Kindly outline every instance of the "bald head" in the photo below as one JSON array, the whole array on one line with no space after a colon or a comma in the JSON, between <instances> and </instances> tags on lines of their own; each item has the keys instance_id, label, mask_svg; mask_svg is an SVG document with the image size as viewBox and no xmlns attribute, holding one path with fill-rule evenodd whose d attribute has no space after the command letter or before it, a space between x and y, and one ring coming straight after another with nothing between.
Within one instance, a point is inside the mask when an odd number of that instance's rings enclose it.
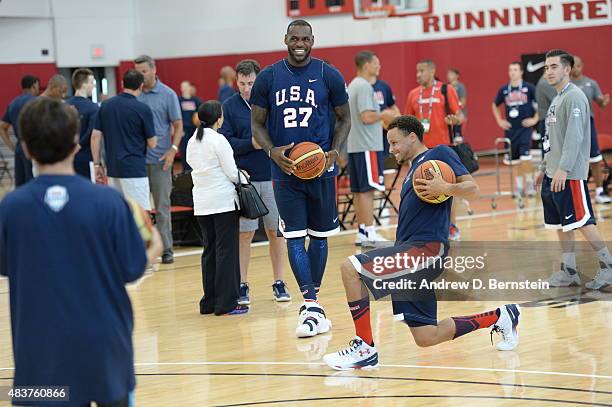
<instances>
[{"instance_id":1,"label":"bald head","mask_svg":"<svg viewBox=\"0 0 612 407\"><path fill-rule=\"evenodd\" d=\"M220 73L220 77L226 84L230 84L235 80L236 76L236 74L234 70L231 66L225 66L221 68Z\"/></svg>"},{"instance_id":2,"label":"bald head","mask_svg":"<svg viewBox=\"0 0 612 407\"><path fill-rule=\"evenodd\" d=\"M64 99L68 90L68 83L64 76L57 74L49 79L47 86L47 88L42 95L53 99L60 100Z\"/></svg>"}]
</instances>

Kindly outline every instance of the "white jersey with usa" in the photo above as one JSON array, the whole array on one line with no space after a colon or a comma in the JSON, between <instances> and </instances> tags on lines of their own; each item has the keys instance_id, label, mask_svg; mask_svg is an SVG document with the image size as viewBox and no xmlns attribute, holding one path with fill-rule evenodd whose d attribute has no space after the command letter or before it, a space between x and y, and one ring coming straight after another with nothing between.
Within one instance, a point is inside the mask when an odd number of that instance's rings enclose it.
<instances>
[{"instance_id":1,"label":"white jersey with usa","mask_svg":"<svg viewBox=\"0 0 612 407\"><path fill-rule=\"evenodd\" d=\"M457 177L468 174L467 170L461 162L457 154L448 146L441 145L422 153L415 158L402 187L398 222L396 234L396 243L405 242L446 242L448 238L448 233L450 221L450 214L452 203L452 197L439 204L432 204L422 201L416 194L412 185L412 180L414 172L420 165L429 160L441 160L450 166Z\"/></svg>"},{"instance_id":2,"label":"white jersey with usa","mask_svg":"<svg viewBox=\"0 0 612 407\"><path fill-rule=\"evenodd\" d=\"M303 67L293 67L285 58L263 70L258 76L253 87L250 100L252 104L265 108L268 112L267 128L274 146L280 146L307 141L316 143L325 151L330 151L334 134L334 121L330 119L334 108L348 102L345 82L339 71L318 59L312 58L309 64ZM284 174L276 164L272 162L272 176L276 181L295 177ZM335 175L335 170L324 175Z\"/></svg>"}]
</instances>

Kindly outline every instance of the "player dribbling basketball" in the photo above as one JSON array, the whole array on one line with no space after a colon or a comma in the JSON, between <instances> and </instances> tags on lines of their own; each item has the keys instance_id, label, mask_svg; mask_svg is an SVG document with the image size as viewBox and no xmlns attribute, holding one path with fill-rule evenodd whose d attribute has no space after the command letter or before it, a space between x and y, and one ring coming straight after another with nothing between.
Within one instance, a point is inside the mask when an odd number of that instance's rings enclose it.
<instances>
[{"instance_id":1,"label":"player dribbling basketball","mask_svg":"<svg viewBox=\"0 0 612 407\"><path fill-rule=\"evenodd\" d=\"M263 70L256 79L251 95L252 115L252 132L257 142L272 160L272 174L275 196L280 216L279 229L287 240L288 255L290 264L305 302L300 309L296 336L308 337L329 331L330 324L321 305L317 301L317 292L322 280L328 255L327 237L339 232L335 185L336 167L339 146L346 138L350 128L350 115L345 83L341 74L334 68L319 59L311 58L310 53L314 40L310 24L303 20L295 20L289 24L285 38L289 56ZM305 140L318 144L326 153L328 162L322 175L312 180L301 180L292 175L294 163L284 153L295 145ZM330 119L332 108L336 118L335 128ZM308 250L304 249L306 236L310 237Z\"/></svg>"},{"instance_id":2,"label":"player dribbling basketball","mask_svg":"<svg viewBox=\"0 0 612 407\"><path fill-rule=\"evenodd\" d=\"M452 149L442 145L429 150L423 143L424 127L415 116L399 116L389 125L388 138L391 152L399 163L411 162L412 167L403 183L395 245L348 257L341 266L342 276L350 311L355 325L356 335L347 348L325 356L324 360L331 367L338 370L346 370L377 367L378 363L378 354L374 345L370 319L368 289L376 300L391 294L394 318L405 322L409 326L417 346L431 346L451 340L480 328L494 326L494 330L502 333L503 340L496 345L498 350L513 350L518 344L517 327L521 308L515 304L505 305L495 310L475 315L448 318L437 323L437 303L434 292L426 290L407 300L399 293L381 289L372 276L376 274L388 279L407 273L405 269L387 267L381 272L374 271L373 264L375 258L393 258L399 255L413 258L424 255L433 259L445 259L448 253L448 232L452 199L436 204L427 204L417 197L412 182L413 173L420 163L430 160L439 160L448 164L456 175L456 184L446 183L438 173L432 173L433 178L416 180L415 184L420 194L435 196L444 195L471 200L479 197L479 188ZM433 281L444 271L441 267L442 261L436 261L433 265L413 268L414 277Z\"/></svg>"}]
</instances>

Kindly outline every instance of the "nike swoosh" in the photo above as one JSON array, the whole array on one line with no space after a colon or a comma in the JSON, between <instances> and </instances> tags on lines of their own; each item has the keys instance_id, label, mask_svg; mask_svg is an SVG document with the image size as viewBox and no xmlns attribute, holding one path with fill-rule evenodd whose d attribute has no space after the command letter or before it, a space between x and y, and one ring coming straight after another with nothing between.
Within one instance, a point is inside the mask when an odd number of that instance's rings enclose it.
<instances>
[{"instance_id":1,"label":"nike swoosh","mask_svg":"<svg viewBox=\"0 0 612 407\"><path fill-rule=\"evenodd\" d=\"M571 215L565 216L566 221L567 220L570 219L573 215L572 213Z\"/></svg>"},{"instance_id":2,"label":"nike swoosh","mask_svg":"<svg viewBox=\"0 0 612 407\"><path fill-rule=\"evenodd\" d=\"M338 217L336 217L335 219L334 217L333 223L335 223L338 219Z\"/></svg>"},{"instance_id":3,"label":"nike swoosh","mask_svg":"<svg viewBox=\"0 0 612 407\"><path fill-rule=\"evenodd\" d=\"M309 79L308 82L310 83L315 82L318 80L316 79Z\"/></svg>"},{"instance_id":4,"label":"nike swoosh","mask_svg":"<svg viewBox=\"0 0 612 407\"><path fill-rule=\"evenodd\" d=\"M531 61L529 61L526 66L526 70L529 72L535 72L539 70L545 66L545 62L542 62L534 64L533 65Z\"/></svg>"},{"instance_id":5,"label":"nike swoosh","mask_svg":"<svg viewBox=\"0 0 612 407\"><path fill-rule=\"evenodd\" d=\"M420 158L417 160L417 162L421 162L425 157L424 156Z\"/></svg>"}]
</instances>

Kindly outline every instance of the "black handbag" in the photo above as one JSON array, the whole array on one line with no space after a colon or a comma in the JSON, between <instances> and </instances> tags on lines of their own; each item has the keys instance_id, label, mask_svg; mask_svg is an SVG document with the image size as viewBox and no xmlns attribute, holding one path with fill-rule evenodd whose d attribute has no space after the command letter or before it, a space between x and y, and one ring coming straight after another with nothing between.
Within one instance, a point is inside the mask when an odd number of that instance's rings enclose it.
<instances>
[{"instance_id":1,"label":"black handbag","mask_svg":"<svg viewBox=\"0 0 612 407\"><path fill-rule=\"evenodd\" d=\"M248 219L257 219L264 216L269 213L269 209L266 206L261 197L253 185L247 177L247 184L240 183L240 169L238 169L238 182L235 186L237 192L240 209L239 211L241 216Z\"/></svg>"},{"instance_id":2,"label":"black handbag","mask_svg":"<svg viewBox=\"0 0 612 407\"><path fill-rule=\"evenodd\" d=\"M455 144L453 135L454 133L451 125L448 125L449 136L450 142L450 147L455 151L463 165L464 165L470 174L476 172L479 168L478 158L469 144L469 143L462 142L458 144ZM447 115L450 114L450 110L447 93L447 84L443 84L441 87L441 92L445 99L445 110Z\"/></svg>"}]
</instances>

